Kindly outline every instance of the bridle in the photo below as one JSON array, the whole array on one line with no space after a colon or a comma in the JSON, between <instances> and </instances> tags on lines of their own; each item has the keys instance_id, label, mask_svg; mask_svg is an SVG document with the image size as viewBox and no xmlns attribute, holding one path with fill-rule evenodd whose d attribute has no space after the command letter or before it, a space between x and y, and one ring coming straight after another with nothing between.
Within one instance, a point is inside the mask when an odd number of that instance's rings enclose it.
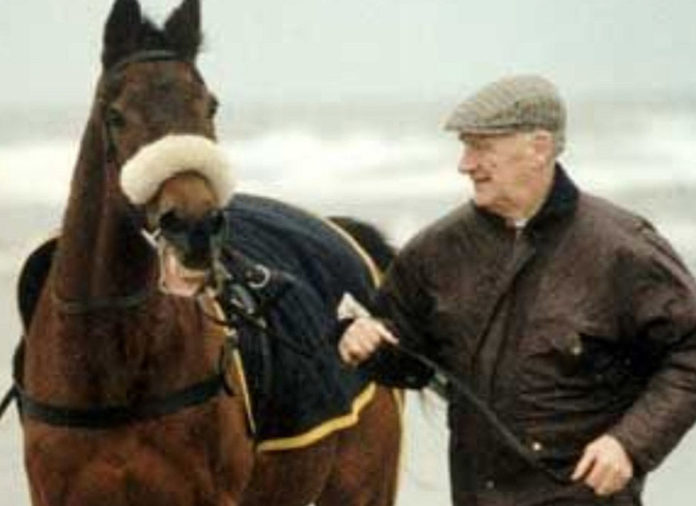
<instances>
[{"instance_id":1,"label":"bridle","mask_svg":"<svg viewBox=\"0 0 696 506\"><path fill-rule=\"evenodd\" d=\"M157 291L156 283L149 283L146 287L129 294L81 299L69 299L62 296L52 287L51 292L53 301L59 308L62 313L70 315L81 315L108 310L121 310L134 308L140 306ZM173 51L161 49L154 49L135 52L114 64L104 75L104 80L111 79L126 67L134 63L161 61L177 61L189 63ZM108 102L100 97L99 102L101 109L101 123L105 133L106 141L106 162L121 166L112 125L106 118L106 112L109 106ZM129 203L128 212L129 219L137 230L141 228L138 224L140 220L135 211ZM205 81L196 67L191 63L192 71L197 80L205 86Z\"/></svg>"},{"instance_id":2,"label":"bridle","mask_svg":"<svg viewBox=\"0 0 696 506\"><path fill-rule=\"evenodd\" d=\"M15 355L14 384L0 401L0 419L13 400L17 401L21 416L36 420L52 426L88 429L109 429L165 416L187 408L202 404L224 392L230 396L235 395L234 382L231 377L238 348L237 331L224 319L217 319L216 323L224 326L227 335L220 349L217 364L214 371L205 379L164 396L137 401L131 404L78 408L39 401L25 391L20 378L18 365L22 362L24 342L20 342ZM156 284L151 283L143 289L124 295L75 300L63 298L56 292L55 287L51 288L52 297L62 313L70 315L81 315L106 310L117 310L138 307L156 292ZM168 60L184 61L175 52L164 50L147 50L135 53L118 62L106 73L106 80L131 63ZM102 113L102 124L106 133L107 163L119 163L112 128ZM194 73L199 80L204 83L197 69L192 65ZM103 113L108 104L100 103ZM130 212L131 219L135 221L136 217Z\"/></svg>"}]
</instances>

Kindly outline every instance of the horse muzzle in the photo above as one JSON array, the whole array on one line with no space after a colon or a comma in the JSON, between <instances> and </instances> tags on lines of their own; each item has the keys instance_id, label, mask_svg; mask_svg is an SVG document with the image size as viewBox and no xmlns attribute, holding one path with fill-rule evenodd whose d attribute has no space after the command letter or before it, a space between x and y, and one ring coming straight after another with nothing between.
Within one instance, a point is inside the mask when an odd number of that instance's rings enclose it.
<instances>
[{"instance_id":1,"label":"horse muzzle","mask_svg":"<svg viewBox=\"0 0 696 506\"><path fill-rule=\"evenodd\" d=\"M160 217L156 241L157 249L160 260L160 287L164 292L182 296L194 296L208 286L216 290L223 283L224 270L221 266L220 258L227 234L227 220L223 211L217 209L208 213L201 219L192 221L181 218L173 211L169 211Z\"/></svg>"},{"instance_id":2,"label":"horse muzzle","mask_svg":"<svg viewBox=\"0 0 696 506\"><path fill-rule=\"evenodd\" d=\"M170 134L141 147L121 168L120 179L121 188L132 205L149 207L147 224L156 230L151 237L160 257L160 286L164 291L181 295L192 295L213 277L215 286L220 286L220 264L218 260L223 243L226 229L226 220L222 209L234 194L236 181L225 152L214 140L196 134ZM201 191L200 180L206 181L206 191Z\"/></svg>"}]
</instances>

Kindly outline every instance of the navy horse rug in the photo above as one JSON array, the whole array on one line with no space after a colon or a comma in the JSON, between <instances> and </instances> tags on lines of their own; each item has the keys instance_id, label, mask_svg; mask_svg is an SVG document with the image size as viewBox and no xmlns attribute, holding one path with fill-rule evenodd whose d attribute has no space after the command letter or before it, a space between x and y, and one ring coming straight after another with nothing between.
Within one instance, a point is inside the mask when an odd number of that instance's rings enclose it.
<instances>
[{"instance_id":1,"label":"navy horse rug","mask_svg":"<svg viewBox=\"0 0 696 506\"><path fill-rule=\"evenodd\" d=\"M226 319L238 341L246 384L245 397L249 411L250 424L261 451L282 450L306 446L333 432L356 424L361 409L373 398L375 387L364 375L343 365L336 350L338 331L337 308L347 294L367 306L378 281L378 270L372 260L351 236L335 224L278 201L246 194L238 194L226 209L227 235L222 261L228 275L218 298ZM56 239L38 248L26 262L19 282L19 305L26 329L56 249Z\"/></svg>"},{"instance_id":2,"label":"navy horse rug","mask_svg":"<svg viewBox=\"0 0 696 506\"><path fill-rule=\"evenodd\" d=\"M261 450L293 448L309 444L331 432L354 424L361 408L372 398L374 388L363 375L342 365L336 350L337 309L346 292L362 303L368 303L377 282L377 271L370 259L351 237L334 225L294 207L263 197L239 194L226 210L229 249L224 262L232 275L232 283L223 293L222 305L228 318L239 320L239 342L251 399L251 409ZM258 322L249 322L244 313L256 316Z\"/></svg>"}]
</instances>

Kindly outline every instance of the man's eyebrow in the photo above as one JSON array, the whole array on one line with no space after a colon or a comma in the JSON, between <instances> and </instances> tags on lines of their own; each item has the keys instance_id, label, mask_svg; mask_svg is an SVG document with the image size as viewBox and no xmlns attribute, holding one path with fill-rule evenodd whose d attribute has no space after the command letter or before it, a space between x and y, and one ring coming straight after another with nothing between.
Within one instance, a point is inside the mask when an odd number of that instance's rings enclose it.
<instances>
[{"instance_id":1,"label":"man's eyebrow","mask_svg":"<svg viewBox=\"0 0 696 506\"><path fill-rule=\"evenodd\" d=\"M485 147L488 143L488 139L480 137L469 136L461 135L460 138L461 142L468 146L481 148L479 147Z\"/></svg>"}]
</instances>

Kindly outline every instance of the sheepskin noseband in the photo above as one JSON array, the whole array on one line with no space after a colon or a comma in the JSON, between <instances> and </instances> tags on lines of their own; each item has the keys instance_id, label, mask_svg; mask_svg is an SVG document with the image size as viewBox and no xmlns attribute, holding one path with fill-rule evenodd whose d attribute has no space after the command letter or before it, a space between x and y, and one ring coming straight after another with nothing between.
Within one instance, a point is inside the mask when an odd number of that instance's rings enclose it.
<instances>
[{"instance_id":1,"label":"sheepskin noseband","mask_svg":"<svg viewBox=\"0 0 696 506\"><path fill-rule=\"evenodd\" d=\"M220 205L224 205L232 196L236 185L235 179L224 151L213 141L205 137L197 135L168 135L154 142L144 146L122 166L120 179L122 189L131 202L137 205L146 203L155 196L162 183L176 174L183 172L196 172L209 181L217 196Z\"/></svg>"}]
</instances>

